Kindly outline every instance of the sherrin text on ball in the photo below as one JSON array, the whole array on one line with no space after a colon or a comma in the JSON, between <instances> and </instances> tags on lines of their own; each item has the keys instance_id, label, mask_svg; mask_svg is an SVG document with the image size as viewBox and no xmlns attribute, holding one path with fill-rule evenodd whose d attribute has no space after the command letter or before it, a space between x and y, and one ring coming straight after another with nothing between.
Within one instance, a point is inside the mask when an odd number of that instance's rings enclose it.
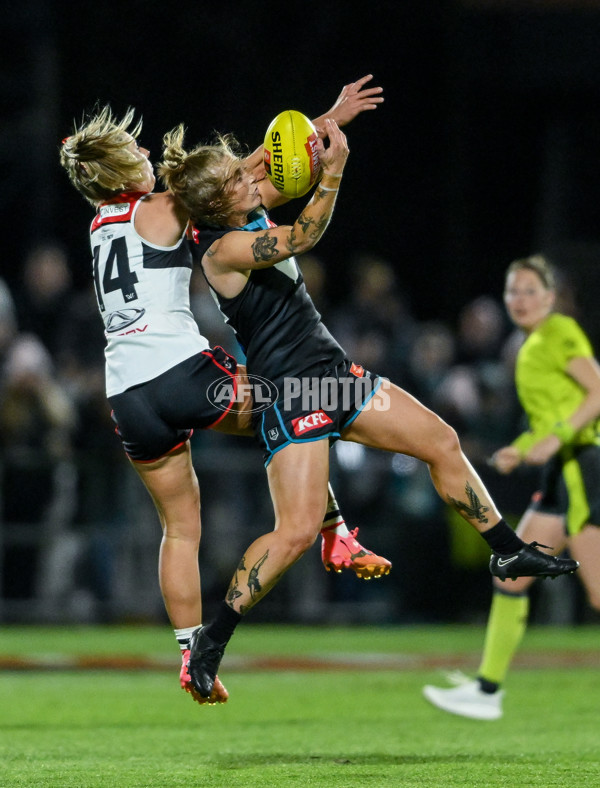
<instances>
[{"instance_id":1,"label":"sherrin text on ball","mask_svg":"<svg viewBox=\"0 0 600 788\"><path fill-rule=\"evenodd\" d=\"M320 161L316 143L319 136L312 122L303 114L294 110L287 110L276 116L267 129L264 141L264 164L268 177L275 187L286 197L291 198L300 197L307 193L316 181L320 170Z\"/></svg>"}]
</instances>

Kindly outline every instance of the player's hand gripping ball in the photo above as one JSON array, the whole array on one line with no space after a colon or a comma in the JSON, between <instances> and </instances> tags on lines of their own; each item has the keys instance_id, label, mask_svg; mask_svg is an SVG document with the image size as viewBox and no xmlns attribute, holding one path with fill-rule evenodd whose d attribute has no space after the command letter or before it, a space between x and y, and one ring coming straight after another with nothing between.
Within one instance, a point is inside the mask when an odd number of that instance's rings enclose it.
<instances>
[{"instance_id":1,"label":"player's hand gripping ball","mask_svg":"<svg viewBox=\"0 0 600 788\"><path fill-rule=\"evenodd\" d=\"M317 145L318 133L310 120L299 111L289 110L281 113L272 121L267 130L264 141L264 166L270 180L280 193L290 199L302 196L307 193L317 180L320 169L320 163Z\"/></svg>"}]
</instances>

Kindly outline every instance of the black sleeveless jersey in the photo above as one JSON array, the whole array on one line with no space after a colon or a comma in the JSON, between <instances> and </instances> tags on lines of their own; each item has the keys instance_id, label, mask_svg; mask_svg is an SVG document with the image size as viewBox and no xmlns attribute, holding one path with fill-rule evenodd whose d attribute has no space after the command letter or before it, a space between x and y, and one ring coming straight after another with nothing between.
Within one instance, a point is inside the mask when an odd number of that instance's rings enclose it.
<instances>
[{"instance_id":1,"label":"black sleeveless jersey","mask_svg":"<svg viewBox=\"0 0 600 788\"><path fill-rule=\"evenodd\" d=\"M209 282L211 292L227 323L232 327L245 354L248 371L274 381L286 377L297 377L316 369L327 369L343 360L346 354L321 321L321 317L306 290L302 275L295 259L291 257L270 267L252 270L244 289L235 298L226 298L216 292ZM199 262L213 242L232 230L254 231L275 226L263 208L250 215L251 221L243 227L195 228L192 246L194 258Z\"/></svg>"}]
</instances>

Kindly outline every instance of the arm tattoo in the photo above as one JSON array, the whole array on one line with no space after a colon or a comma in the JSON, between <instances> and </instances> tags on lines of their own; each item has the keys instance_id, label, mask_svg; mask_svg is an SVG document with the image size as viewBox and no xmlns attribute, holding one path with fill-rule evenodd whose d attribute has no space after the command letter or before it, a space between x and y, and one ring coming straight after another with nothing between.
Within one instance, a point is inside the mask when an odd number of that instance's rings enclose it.
<instances>
[{"instance_id":1,"label":"arm tattoo","mask_svg":"<svg viewBox=\"0 0 600 788\"><path fill-rule=\"evenodd\" d=\"M330 220L330 215L322 217L319 221L315 223L314 231L311 233L311 237L315 238L319 238L322 234L326 228Z\"/></svg>"},{"instance_id":2,"label":"arm tattoo","mask_svg":"<svg viewBox=\"0 0 600 788\"><path fill-rule=\"evenodd\" d=\"M314 224L314 220L311 218L307 218L303 212L297 220L297 222L302 228L302 233L306 234L311 225Z\"/></svg>"},{"instance_id":3,"label":"arm tattoo","mask_svg":"<svg viewBox=\"0 0 600 788\"><path fill-rule=\"evenodd\" d=\"M270 260L279 253L277 247L277 238L270 235L268 231L265 234L258 237L251 246L253 253L255 262L262 262Z\"/></svg>"},{"instance_id":4,"label":"arm tattoo","mask_svg":"<svg viewBox=\"0 0 600 788\"><path fill-rule=\"evenodd\" d=\"M286 242L286 247L291 254L295 254L297 250L297 239L296 234L292 227L292 229Z\"/></svg>"},{"instance_id":5,"label":"arm tattoo","mask_svg":"<svg viewBox=\"0 0 600 788\"><path fill-rule=\"evenodd\" d=\"M301 225L303 234L307 234L311 240L319 239L329 223L331 216L331 212L329 212L317 221L310 217L306 217L304 213L297 219L297 223Z\"/></svg>"},{"instance_id":6,"label":"arm tattoo","mask_svg":"<svg viewBox=\"0 0 600 788\"><path fill-rule=\"evenodd\" d=\"M448 495L448 499L451 505L456 509L459 514L463 514L468 519L475 520L481 523L488 523L488 518L484 515L489 510L489 506L484 506L467 480L465 488L465 491L469 500L468 504L457 500Z\"/></svg>"}]
</instances>

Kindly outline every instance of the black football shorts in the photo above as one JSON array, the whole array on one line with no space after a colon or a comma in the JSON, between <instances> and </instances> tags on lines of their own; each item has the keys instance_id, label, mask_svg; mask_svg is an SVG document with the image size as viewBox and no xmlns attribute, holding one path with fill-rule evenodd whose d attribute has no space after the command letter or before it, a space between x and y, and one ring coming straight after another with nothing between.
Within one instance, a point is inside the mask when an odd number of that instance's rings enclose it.
<instances>
[{"instance_id":1,"label":"black football shorts","mask_svg":"<svg viewBox=\"0 0 600 788\"><path fill-rule=\"evenodd\" d=\"M117 433L129 458L138 462L151 462L173 451L190 438L194 428L205 429L216 425L229 411L235 402L237 389L236 375L237 361L218 346L194 355L155 378L109 398ZM230 400L216 404L208 396L212 386L227 377L231 377L231 385L227 389L231 394Z\"/></svg>"},{"instance_id":2,"label":"black football shorts","mask_svg":"<svg viewBox=\"0 0 600 788\"><path fill-rule=\"evenodd\" d=\"M531 508L542 513L562 516L565 521L565 528L567 535L572 536L578 533L589 523L600 527L600 489L598 482L600 475L600 445L589 444L580 446L566 446L543 466L541 490L536 493L532 500Z\"/></svg>"},{"instance_id":3,"label":"black football shorts","mask_svg":"<svg viewBox=\"0 0 600 788\"><path fill-rule=\"evenodd\" d=\"M382 378L345 359L336 366L330 369L314 370L300 378L286 378L276 381L278 393L277 399L266 408L252 414L252 425L258 442L263 450L265 466L269 464L274 454L291 443L301 443L326 439L333 443L360 413L381 385Z\"/></svg>"}]
</instances>

